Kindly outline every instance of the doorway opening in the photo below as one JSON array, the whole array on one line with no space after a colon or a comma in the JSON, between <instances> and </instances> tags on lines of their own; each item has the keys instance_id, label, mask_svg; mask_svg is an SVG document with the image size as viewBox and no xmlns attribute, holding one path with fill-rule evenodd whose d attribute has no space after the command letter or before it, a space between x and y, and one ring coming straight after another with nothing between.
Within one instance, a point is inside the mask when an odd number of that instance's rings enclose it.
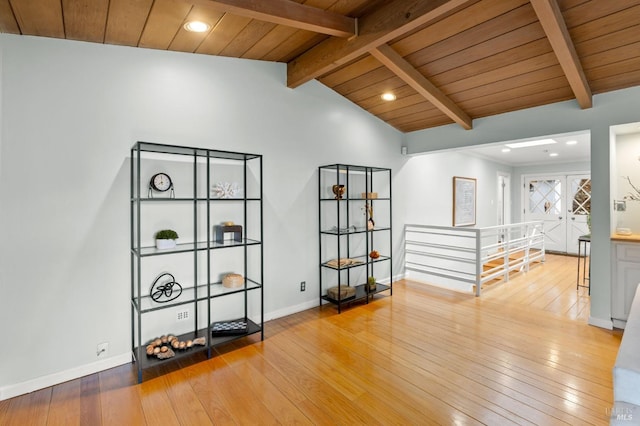
<instances>
[{"instance_id":1,"label":"doorway opening","mask_svg":"<svg viewBox=\"0 0 640 426\"><path fill-rule=\"evenodd\" d=\"M580 236L589 234L588 223L591 206L591 178L588 172L561 175L524 175L522 179L522 200L524 220L528 221L539 220L544 222L545 240L545 247L548 251L560 253L578 254L578 240Z\"/></svg>"}]
</instances>

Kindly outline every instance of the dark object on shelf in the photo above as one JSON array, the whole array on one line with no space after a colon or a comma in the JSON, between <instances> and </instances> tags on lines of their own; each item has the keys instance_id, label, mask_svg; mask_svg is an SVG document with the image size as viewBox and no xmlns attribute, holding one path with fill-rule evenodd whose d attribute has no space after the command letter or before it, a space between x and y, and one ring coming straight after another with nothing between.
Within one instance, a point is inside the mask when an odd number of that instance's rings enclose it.
<instances>
[{"instance_id":1,"label":"dark object on shelf","mask_svg":"<svg viewBox=\"0 0 640 426\"><path fill-rule=\"evenodd\" d=\"M161 192L165 192L170 190L170 197L175 198L173 183L169 175L165 173L157 173L151 177L149 184L148 195L151 199L153 195L153 191Z\"/></svg>"},{"instance_id":2,"label":"dark object on shelf","mask_svg":"<svg viewBox=\"0 0 640 426\"><path fill-rule=\"evenodd\" d=\"M356 288L344 285L340 285L342 286L338 286L332 287L327 289L327 297L334 300L345 300L354 297L356 293Z\"/></svg>"},{"instance_id":3,"label":"dark object on shelf","mask_svg":"<svg viewBox=\"0 0 640 426\"><path fill-rule=\"evenodd\" d=\"M163 273L156 278L151 287L150 296L156 303L166 303L176 299L182 294L182 286L175 281L175 277L169 273ZM163 277L170 277L170 281L160 284L159 281Z\"/></svg>"},{"instance_id":4,"label":"dark object on shelf","mask_svg":"<svg viewBox=\"0 0 640 426\"><path fill-rule=\"evenodd\" d=\"M342 199L346 189L345 185L333 185L332 187L332 191L335 195L335 199Z\"/></svg>"},{"instance_id":5,"label":"dark object on shelf","mask_svg":"<svg viewBox=\"0 0 640 426\"><path fill-rule=\"evenodd\" d=\"M243 318L233 320L216 322L211 325L211 330L212 336L219 336L234 335L245 334L247 331L247 321Z\"/></svg>"},{"instance_id":6,"label":"dark object on shelf","mask_svg":"<svg viewBox=\"0 0 640 426\"><path fill-rule=\"evenodd\" d=\"M233 240L237 242L242 242L242 225L215 225L214 228L215 238L215 242L222 244L224 241L224 235L227 233L233 233Z\"/></svg>"}]
</instances>

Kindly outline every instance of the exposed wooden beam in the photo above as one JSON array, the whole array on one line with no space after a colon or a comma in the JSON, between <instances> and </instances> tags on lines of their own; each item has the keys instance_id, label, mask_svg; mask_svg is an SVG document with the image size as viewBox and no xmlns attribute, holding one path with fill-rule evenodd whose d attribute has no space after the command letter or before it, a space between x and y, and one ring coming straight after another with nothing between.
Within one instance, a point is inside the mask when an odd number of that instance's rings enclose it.
<instances>
[{"instance_id":1,"label":"exposed wooden beam","mask_svg":"<svg viewBox=\"0 0 640 426\"><path fill-rule=\"evenodd\" d=\"M585 109L592 107L592 94L588 82L561 12L556 0L530 0L533 7L567 79L581 108Z\"/></svg>"},{"instance_id":2,"label":"exposed wooden beam","mask_svg":"<svg viewBox=\"0 0 640 426\"><path fill-rule=\"evenodd\" d=\"M376 48L371 51L372 55L425 98L445 114L467 130L472 128L472 118L460 108L408 62L390 46L385 44Z\"/></svg>"},{"instance_id":3,"label":"exposed wooden beam","mask_svg":"<svg viewBox=\"0 0 640 426\"><path fill-rule=\"evenodd\" d=\"M188 0L188 3L211 7L232 14L291 27L339 37L352 37L356 35L357 25L356 19L289 0Z\"/></svg>"},{"instance_id":4,"label":"exposed wooden beam","mask_svg":"<svg viewBox=\"0 0 640 426\"><path fill-rule=\"evenodd\" d=\"M426 1L404 0L387 1L370 14L359 19L359 27L358 36L350 39L343 39L331 38L326 40L294 60L288 63L288 86L293 88L319 77L408 32L432 21L452 13L478 0L438 0Z\"/></svg>"}]
</instances>

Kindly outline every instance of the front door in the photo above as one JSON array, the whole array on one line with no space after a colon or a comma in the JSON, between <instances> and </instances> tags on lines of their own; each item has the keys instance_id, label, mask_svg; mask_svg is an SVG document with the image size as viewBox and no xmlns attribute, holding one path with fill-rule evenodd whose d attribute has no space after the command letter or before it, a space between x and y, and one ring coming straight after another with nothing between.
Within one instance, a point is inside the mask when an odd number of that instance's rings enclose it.
<instances>
[{"instance_id":1,"label":"front door","mask_svg":"<svg viewBox=\"0 0 640 426\"><path fill-rule=\"evenodd\" d=\"M587 216L590 211L591 183L589 175L583 174L577 175L559 175L526 177L524 181L524 221L543 221L545 233L545 250L563 253L577 254L578 248L578 236L588 234Z\"/></svg>"}]
</instances>

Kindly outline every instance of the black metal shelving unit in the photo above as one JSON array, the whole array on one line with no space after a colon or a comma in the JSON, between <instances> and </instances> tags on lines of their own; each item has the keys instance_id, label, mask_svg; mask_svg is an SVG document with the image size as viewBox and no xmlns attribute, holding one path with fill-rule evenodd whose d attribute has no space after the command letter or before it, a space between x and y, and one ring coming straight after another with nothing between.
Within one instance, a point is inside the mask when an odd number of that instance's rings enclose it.
<instances>
[{"instance_id":1,"label":"black metal shelving unit","mask_svg":"<svg viewBox=\"0 0 640 426\"><path fill-rule=\"evenodd\" d=\"M142 383L144 371L204 351L209 359L216 346L257 333L264 339L263 246L262 155L144 142L136 142L131 149L131 240L131 342L133 361L137 363L138 381ZM156 330L166 323L166 334L174 334L180 341L204 336L207 344L184 350L176 350L174 357L162 360L146 355L146 345L159 335L146 329ZM164 268L165 263L180 267L188 279L181 283L182 291L176 299L164 303L152 300L149 277L167 272ZM180 234L180 243L175 248L161 250L151 245L154 230L149 227L169 223L174 228L194 228L191 235ZM167 195L152 196L148 188L149 178L159 171L178 174L174 197ZM224 252L229 255L225 259L234 258L236 269L245 279L241 287L229 288L223 286L220 275L214 274L226 265L217 265ZM242 240L226 239L216 242L212 226L219 225L220 215L230 214L243 231ZM226 174L223 170L233 170L232 175L239 179L237 196L230 198L216 198L211 195L211 186ZM229 335L212 335L211 324L217 321L229 321L238 319L246 321L246 332ZM189 325L177 325L170 315L179 307L188 307L194 311ZM222 308L212 306L216 302L228 297L234 297L238 307L224 300ZM220 317L228 314L227 310L235 310L233 317ZM190 214L176 214L176 206L182 212L191 210ZM169 261L178 256L188 256L180 261ZM146 224L150 216L152 224Z\"/></svg>"},{"instance_id":2,"label":"black metal shelving unit","mask_svg":"<svg viewBox=\"0 0 640 426\"><path fill-rule=\"evenodd\" d=\"M325 302L336 304L339 314L344 305L363 300L367 303L377 294L386 291L392 294L392 236L391 169L386 168L340 164L334 164L319 167L318 175L319 211L319 290L320 306ZM375 223L374 229L368 229L367 224L366 204L373 207ZM344 195L340 198L332 192L333 185L342 185L346 187ZM356 294L343 298L340 290L345 286L354 288ZM367 277L376 277L376 290L367 290ZM331 298L327 293L328 287L338 287L338 299ZM379 251L380 257L373 259L368 255L373 250ZM341 259L349 259L350 264L330 263Z\"/></svg>"}]
</instances>

